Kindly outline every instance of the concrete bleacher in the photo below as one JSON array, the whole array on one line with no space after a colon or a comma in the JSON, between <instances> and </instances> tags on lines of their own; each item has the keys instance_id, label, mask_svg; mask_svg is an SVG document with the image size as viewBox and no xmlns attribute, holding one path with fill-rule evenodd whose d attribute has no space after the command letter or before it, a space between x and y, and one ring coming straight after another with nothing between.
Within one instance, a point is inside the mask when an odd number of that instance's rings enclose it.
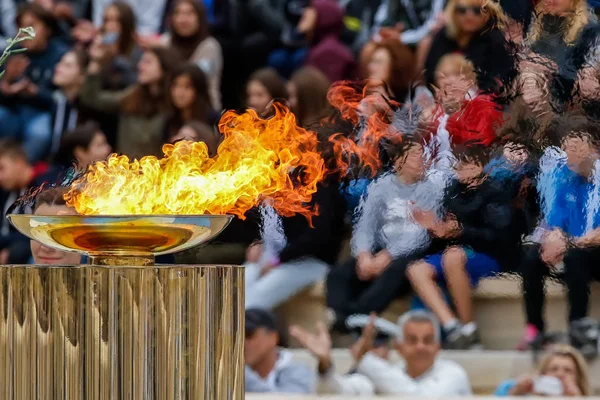
<instances>
[{"instance_id":1,"label":"concrete bleacher","mask_svg":"<svg viewBox=\"0 0 600 400\"><path fill-rule=\"evenodd\" d=\"M480 331L481 340L486 350L514 350L523 336L525 319L523 309L520 278L511 276L483 280L475 291L474 296L475 315ZM325 308L324 283L319 283L308 288L299 293L276 310L279 319L283 326L297 324L306 328L312 330L319 319L325 321ZM546 319L549 331L565 331L567 306L564 287L558 283L549 280L547 284ZM381 316L394 322L401 314L409 309L410 298L396 300ZM590 308L591 316L600 319L600 284L594 283L592 287L592 294ZM344 338L334 337L334 346L339 347L345 347L347 342ZM289 339L288 344L292 347L298 346L293 339Z\"/></svg>"}]
</instances>

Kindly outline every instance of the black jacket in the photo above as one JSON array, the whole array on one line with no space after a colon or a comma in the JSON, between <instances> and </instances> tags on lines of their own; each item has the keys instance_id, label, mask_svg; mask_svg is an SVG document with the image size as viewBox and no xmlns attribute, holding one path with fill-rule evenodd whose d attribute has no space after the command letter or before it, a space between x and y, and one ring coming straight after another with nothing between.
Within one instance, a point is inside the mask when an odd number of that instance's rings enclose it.
<instances>
[{"instance_id":1,"label":"black jacket","mask_svg":"<svg viewBox=\"0 0 600 400\"><path fill-rule=\"evenodd\" d=\"M335 263L340 251L344 228L343 221L346 209L345 201L339 190L339 184L331 182L319 184L319 188L313 196L312 203L318 207L318 215L312 218L312 229L306 217L299 215L283 219L283 227L287 240L287 244L280 254L280 259L282 263L304 257L311 256L319 259L331 265Z\"/></svg>"}]
</instances>

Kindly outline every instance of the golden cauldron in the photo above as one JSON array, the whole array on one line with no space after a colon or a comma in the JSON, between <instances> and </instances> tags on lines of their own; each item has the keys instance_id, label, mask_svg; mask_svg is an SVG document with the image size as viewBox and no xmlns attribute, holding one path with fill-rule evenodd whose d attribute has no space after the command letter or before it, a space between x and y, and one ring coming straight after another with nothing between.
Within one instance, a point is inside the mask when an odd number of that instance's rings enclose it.
<instances>
[{"instance_id":1,"label":"golden cauldron","mask_svg":"<svg viewBox=\"0 0 600 400\"><path fill-rule=\"evenodd\" d=\"M240 266L154 265L154 256L182 250L206 242L220 233L230 221L230 216L90 216L64 215L58 216L8 215L10 222L23 234L47 246L89 256L89 264L76 266L22 265L0 266L0 399L145 399L242 400L244 395L244 273Z\"/></svg>"}]
</instances>

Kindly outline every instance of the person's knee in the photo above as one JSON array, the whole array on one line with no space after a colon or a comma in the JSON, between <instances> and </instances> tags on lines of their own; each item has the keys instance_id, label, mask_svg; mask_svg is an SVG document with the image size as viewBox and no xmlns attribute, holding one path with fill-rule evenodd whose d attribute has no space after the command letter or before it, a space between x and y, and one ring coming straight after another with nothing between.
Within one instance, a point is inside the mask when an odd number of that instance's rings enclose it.
<instances>
[{"instance_id":1,"label":"person's knee","mask_svg":"<svg viewBox=\"0 0 600 400\"><path fill-rule=\"evenodd\" d=\"M414 281L415 280L419 280L428 279L430 280L434 278L435 274L433 266L424 261L420 260L422 261L417 261L410 264L407 268L406 273L410 280Z\"/></svg>"},{"instance_id":2,"label":"person's knee","mask_svg":"<svg viewBox=\"0 0 600 400\"><path fill-rule=\"evenodd\" d=\"M443 253L442 260L442 267L445 271L457 269L464 269L467 261L467 256L463 248L455 246L449 248Z\"/></svg>"}]
</instances>

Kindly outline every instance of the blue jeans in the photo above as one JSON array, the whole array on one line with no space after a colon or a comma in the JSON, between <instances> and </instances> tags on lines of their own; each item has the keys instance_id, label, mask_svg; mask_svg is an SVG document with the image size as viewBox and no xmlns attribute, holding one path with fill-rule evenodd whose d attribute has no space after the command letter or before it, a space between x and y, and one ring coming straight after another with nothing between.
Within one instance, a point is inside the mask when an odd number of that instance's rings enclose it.
<instances>
[{"instance_id":1,"label":"blue jeans","mask_svg":"<svg viewBox=\"0 0 600 400\"><path fill-rule=\"evenodd\" d=\"M282 77L289 79L293 72L303 65L309 51L305 48L291 49L281 48L271 52L268 57L268 65L277 70Z\"/></svg>"},{"instance_id":2,"label":"blue jeans","mask_svg":"<svg viewBox=\"0 0 600 400\"><path fill-rule=\"evenodd\" d=\"M24 149L30 162L35 162L40 160L47 156L52 136L51 126L52 116L50 112L24 105L20 105L15 108L11 108L0 106L0 138L13 138L23 142Z\"/></svg>"}]
</instances>

